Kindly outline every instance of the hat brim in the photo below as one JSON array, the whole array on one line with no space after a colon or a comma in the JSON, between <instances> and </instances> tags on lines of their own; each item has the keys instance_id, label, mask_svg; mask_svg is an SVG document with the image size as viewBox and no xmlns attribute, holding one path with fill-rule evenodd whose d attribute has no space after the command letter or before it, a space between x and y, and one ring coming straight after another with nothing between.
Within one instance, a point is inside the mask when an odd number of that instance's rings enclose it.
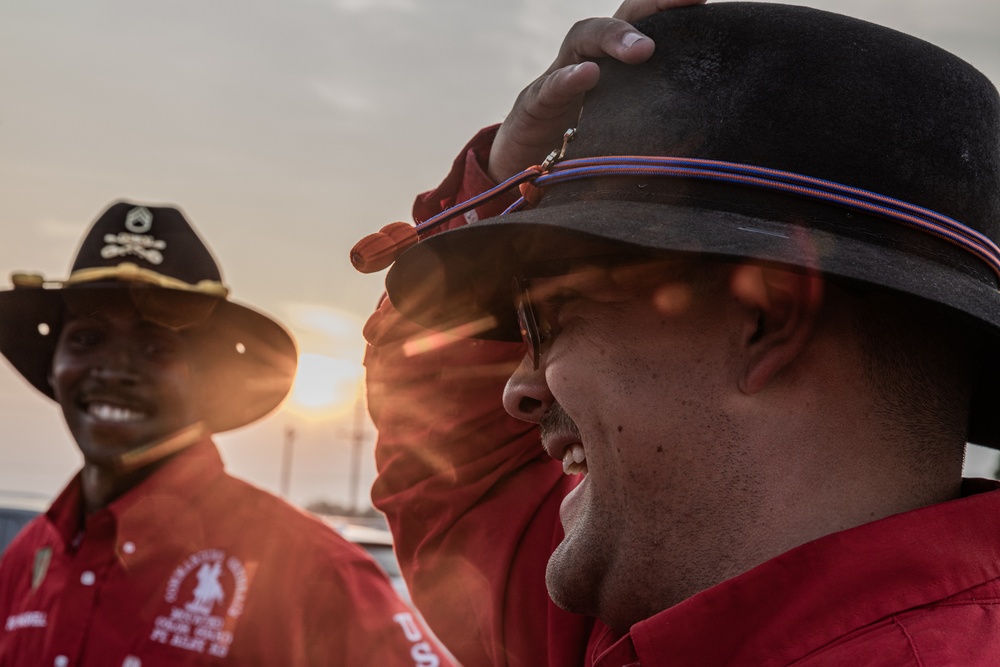
<instances>
[{"instance_id":1,"label":"hat brim","mask_svg":"<svg viewBox=\"0 0 1000 667\"><path fill-rule=\"evenodd\" d=\"M403 315L431 329L449 329L480 322L478 337L510 341L521 340L511 296L511 277L524 274L527 267L583 257L629 252L644 256L662 253L694 253L726 260L757 260L798 268L808 267L823 273L912 296L945 309L965 321L994 335L1000 334L1000 297L994 277L979 261L946 242L932 243L922 236L910 239L897 223L851 213L824 211L826 229L818 229L814 218L800 224L726 211L632 201L596 200L544 207L489 219L427 238L403 253L385 278L388 295ZM1000 448L1000 411L989 408L1000 403L1000 374L991 369L988 385L975 399L985 407L975 410L969 435L972 442ZM844 229L837 225L835 215L844 217ZM916 255L919 247L932 249Z\"/></svg>"},{"instance_id":2,"label":"hat brim","mask_svg":"<svg viewBox=\"0 0 1000 667\"><path fill-rule=\"evenodd\" d=\"M695 253L725 259L756 259L797 267L807 266L824 273L902 292L949 308L995 332L1000 332L1000 293L993 278L962 250L941 241L935 253L937 261L913 253L913 248L899 237L898 224L851 215L851 227L868 226L863 239L792 223L722 211L628 201L593 201L526 211L493 218L430 237L404 252L387 274L386 286L395 306L407 317L436 330L493 317L497 325L480 333L481 337L512 341L520 340L511 302L510 277L524 272L524 267L580 257L625 252L646 255L660 253ZM896 226L891 233L879 234L886 225ZM956 270L949 262L969 269Z\"/></svg>"},{"instance_id":3,"label":"hat brim","mask_svg":"<svg viewBox=\"0 0 1000 667\"><path fill-rule=\"evenodd\" d=\"M194 342L195 360L200 372L205 421L210 431L216 433L231 430L250 423L268 414L280 405L290 390L296 370L297 350L293 339L285 329L266 316L250 308L223 298L189 294L175 290L163 290L180 300L187 298L210 299L215 302L206 318L185 331ZM73 294L99 296L102 290L126 287L126 282L113 286L78 286L62 289L20 288L0 292L0 350L16 370L33 386L46 396L54 400L54 392L48 380L66 306L64 293L71 290Z\"/></svg>"}]
</instances>

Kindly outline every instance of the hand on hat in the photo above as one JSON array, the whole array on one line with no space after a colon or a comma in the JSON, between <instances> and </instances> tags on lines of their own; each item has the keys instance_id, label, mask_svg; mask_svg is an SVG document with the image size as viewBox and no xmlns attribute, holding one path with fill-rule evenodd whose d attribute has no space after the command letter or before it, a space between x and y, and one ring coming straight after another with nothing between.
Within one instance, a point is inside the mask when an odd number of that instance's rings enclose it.
<instances>
[{"instance_id":1,"label":"hand on hat","mask_svg":"<svg viewBox=\"0 0 1000 667\"><path fill-rule=\"evenodd\" d=\"M530 166L541 163L549 152L559 147L563 132L576 124L584 93L596 86L600 74L598 65L589 59L609 56L629 64L640 64L651 56L655 47L651 39L635 30L630 23L660 11L688 5L703 4L706 0L625 0L612 18L592 18L577 22L564 39L557 57L550 67L519 94L511 111L504 121L494 142L487 169L488 175L498 183Z\"/></svg>"}]
</instances>

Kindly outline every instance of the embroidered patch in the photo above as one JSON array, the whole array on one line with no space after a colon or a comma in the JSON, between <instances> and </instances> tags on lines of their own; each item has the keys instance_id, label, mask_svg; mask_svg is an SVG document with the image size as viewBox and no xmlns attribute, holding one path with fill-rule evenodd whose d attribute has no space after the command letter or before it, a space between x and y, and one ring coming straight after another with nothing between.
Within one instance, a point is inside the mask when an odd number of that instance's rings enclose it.
<instances>
[{"instance_id":1,"label":"embroidered patch","mask_svg":"<svg viewBox=\"0 0 1000 667\"><path fill-rule=\"evenodd\" d=\"M169 612L156 617L150 640L197 653L220 657L226 656L232 643L236 621L242 612L249 584L248 572L241 561L218 549L208 549L193 554L174 570L166 586L165 601L170 606Z\"/></svg>"},{"instance_id":2,"label":"embroidered patch","mask_svg":"<svg viewBox=\"0 0 1000 667\"><path fill-rule=\"evenodd\" d=\"M152 264L157 265L163 262L162 252L166 247L166 242L162 241L147 233L151 230L153 218L152 213L146 207L136 207L128 212L124 223L127 231L116 234L106 234L103 239L106 244L101 251L101 256L106 259L110 259L131 254L142 258Z\"/></svg>"},{"instance_id":3,"label":"embroidered patch","mask_svg":"<svg viewBox=\"0 0 1000 667\"><path fill-rule=\"evenodd\" d=\"M5 628L8 632L13 630L30 627L39 628L43 628L47 626L47 616L46 612L38 611L26 612L9 616L6 621Z\"/></svg>"},{"instance_id":4,"label":"embroidered patch","mask_svg":"<svg viewBox=\"0 0 1000 667\"><path fill-rule=\"evenodd\" d=\"M32 592L36 591L44 580L50 563L53 550L51 546L47 546L38 549L35 554L32 572L32 583L31 588Z\"/></svg>"},{"instance_id":5,"label":"embroidered patch","mask_svg":"<svg viewBox=\"0 0 1000 667\"><path fill-rule=\"evenodd\" d=\"M151 212L148 208L139 206L132 209L126 214L125 226L128 231L137 234L143 234L147 232L151 229L153 217Z\"/></svg>"}]
</instances>

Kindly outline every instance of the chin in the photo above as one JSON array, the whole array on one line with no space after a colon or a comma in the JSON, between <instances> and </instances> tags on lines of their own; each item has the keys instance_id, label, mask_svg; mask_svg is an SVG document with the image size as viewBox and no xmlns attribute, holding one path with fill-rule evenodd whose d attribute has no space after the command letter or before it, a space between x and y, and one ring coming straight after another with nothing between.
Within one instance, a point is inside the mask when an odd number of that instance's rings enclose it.
<instances>
[{"instance_id":1,"label":"chin","mask_svg":"<svg viewBox=\"0 0 1000 667\"><path fill-rule=\"evenodd\" d=\"M83 454L86 461L90 463L105 465L118 463L122 455L139 448L155 440L156 437L136 429L125 429L117 427L101 427L87 428L85 433L74 434L78 446Z\"/></svg>"},{"instance_id":2,"label":"chin","mask_svg":"<svg viewBox=\"0 0 1000 667\"><path fill-rule=\"evenodd\" d=\"M603 582L603 576L606 570L600 563L596 551L589 549L574 549L571 538L566 537L557 547L548 561L546 572L546 584L549 595L553 602L562 609L569 612L593 616L598 616L598 598Z\"/></svg>"}]
</instances>

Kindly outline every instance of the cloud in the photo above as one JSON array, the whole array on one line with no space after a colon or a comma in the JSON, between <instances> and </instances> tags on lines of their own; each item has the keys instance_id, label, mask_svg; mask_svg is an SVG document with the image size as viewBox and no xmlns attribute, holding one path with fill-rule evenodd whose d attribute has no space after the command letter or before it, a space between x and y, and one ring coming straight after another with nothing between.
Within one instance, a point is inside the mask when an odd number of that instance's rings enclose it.
<instances>
[{"instance_id":1,"label":"cloud","mask_svg":"<svg viewBox=\"0 0 1000 667\"><path fill-rule=\"evenodd\" d=\"M80 221L65 221L49 219L43 219L35 224L34 228L39 235L47 239L76 241L81 237L84 231Z\"/></svg>"},{"instance_id":2,"label":"cloud","mask_svg":"<svg viewBox=\"0 0 1000 667\"><path fill-rule=\"evenodd\" d=\"M418 13L418 6L416 0L334 0L333 4L337 8L345 12L356 13L381 10L386 10L409 13Z\"/></svg>"},{"instance_id":3,"label":"cloud","mask_svg":"<svg viewBox=\"0 0 1000 667\"><path fill-rule=\"evenodd\" d=\"M309 85L313 92L323 101L338 112L350 115L368 114L377 110L378 106L374 98L358 90L350 88L342 84L322 81L316 81Z\"/></svg>"}]
</instances>

